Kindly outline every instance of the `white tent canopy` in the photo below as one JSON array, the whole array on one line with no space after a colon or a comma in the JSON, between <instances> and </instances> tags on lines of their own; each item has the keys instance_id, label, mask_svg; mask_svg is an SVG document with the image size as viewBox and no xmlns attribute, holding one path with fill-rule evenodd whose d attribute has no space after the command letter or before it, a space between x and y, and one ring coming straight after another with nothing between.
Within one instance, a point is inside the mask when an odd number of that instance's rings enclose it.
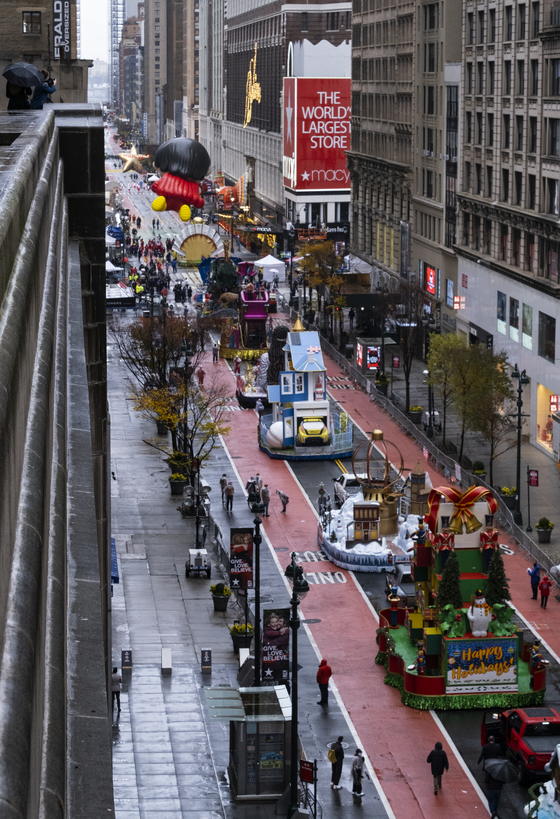
<instances>
[{"instance_id":1,"label":"white tent canopy","mask_svg":"<svg viewBox=\"0 0 560 819\"><path fill-rule=\"evenodd\" d=\"M275 258L271 255L267 256L254 262L254 266L257 267L262 268L264 281L272 282L277 275L279 282L284 282L286 277L285 266L284 262Z\"/></svg>"},{"instance_id":2,"label":"white tent canopy","mask_svg":"<svg viewBox=\"0 0 560 819\"><path fill-rule=\"evenodd\" d=\"M110 273L118 271L122 271L123 269L122 267L118 267L114 266L110 260L106 260L106 272Z\"/></svg>"}]
</instances>

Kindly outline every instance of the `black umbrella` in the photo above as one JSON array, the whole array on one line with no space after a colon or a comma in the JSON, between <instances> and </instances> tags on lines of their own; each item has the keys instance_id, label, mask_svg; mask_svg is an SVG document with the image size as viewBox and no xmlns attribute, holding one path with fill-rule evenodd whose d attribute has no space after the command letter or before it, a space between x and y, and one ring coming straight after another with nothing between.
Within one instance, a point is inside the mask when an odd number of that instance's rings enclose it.
<instances>
[{"instance_id":1,"label":"black umbrella","mask_svg":"<svg viewBox=\"0 0 560 819\"><path fill-rule=\"evenodd\" d=\"M485 760L484 768L494 779L507 784L518 780L518 773L516 768L508 759L501 759L497 758Z\"/></svg>"},{"instance_id":2,"label":"black umbrella","mask_svg":"<svg viewBox=\"0 0 560 819\"><path fill-rule=\"evenodd\" d=\"M10 63L2 73L8 82L14 85L24 87L30 87L43 84L44 80L44 75L34 65L24 62Z\"/></svg>"}]
</instances>

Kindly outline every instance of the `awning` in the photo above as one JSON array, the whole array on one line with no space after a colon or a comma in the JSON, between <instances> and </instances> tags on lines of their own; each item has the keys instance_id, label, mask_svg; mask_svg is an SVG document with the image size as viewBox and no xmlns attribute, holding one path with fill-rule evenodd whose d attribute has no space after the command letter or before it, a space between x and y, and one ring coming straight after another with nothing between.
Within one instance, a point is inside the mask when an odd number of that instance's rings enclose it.
<instances>
[{"instance_id":1,"label":"awning","mask_svg":"<svg viewBox=\"0 0 560 819\"><path fill-rule=\"evenodd\" d=\"M217 686L204 687L204 691L209 711L210 717L218 721L231 722L269 722L274 721L285 722L290 720L292 714L291 701L285 685L271 687L234 688Z\"/></svg>"}]
</instances>

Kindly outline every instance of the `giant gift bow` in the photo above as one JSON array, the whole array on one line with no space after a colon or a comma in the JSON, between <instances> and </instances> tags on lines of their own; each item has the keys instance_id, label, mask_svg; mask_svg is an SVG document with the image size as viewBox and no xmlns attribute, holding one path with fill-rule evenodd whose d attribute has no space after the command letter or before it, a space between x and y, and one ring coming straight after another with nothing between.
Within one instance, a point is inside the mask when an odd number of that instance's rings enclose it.
<instances>
[{"instance_id":1,"label":"giant gift bow","mask_svg":"<svg viewBox=\"0 0 560 819\"><path fill-rule=\"evenodd\" d=\"M430 531L435 534L437 532L438 514L442 496L455 507L449 529L456 534L462 534L464 523L468 534L475 532L482 527L482 523L475 516L472 508L477 501L486 500L491 514L497 512L497 502L490 490L480 487L472 486L463 493L455 487L440 487L432 489L428 497L428 511L427 521Z\"/></svg>"}]
</instances>

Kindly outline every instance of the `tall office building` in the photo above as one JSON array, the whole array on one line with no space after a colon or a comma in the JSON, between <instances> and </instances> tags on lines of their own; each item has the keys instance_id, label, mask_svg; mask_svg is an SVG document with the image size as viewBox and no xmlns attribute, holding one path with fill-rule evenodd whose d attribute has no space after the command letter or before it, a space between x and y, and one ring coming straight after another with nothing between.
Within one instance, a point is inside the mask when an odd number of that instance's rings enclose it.
<instances>
[{"instance_id":1,"label":"tall office building","mask_svg":"<svg viewBox=\"0 0 560 819\"><path fill-rule=\"evenodd\" d=\"M109 56L110 72L111 94L111 103L113 107L117 108L120 101L120 73L119 46L121 38L121 34L126 15L126 0L109 0Z\"/></svg>"},{"instance_id":2,"label":"tall office building","mask_svg":"<svg viewBox=\"0 0 560 819\"><path fill-rule=\"evenodd\" d=\"M199 128L200 140L208 150L212 163L211 170L215 173L222 168L222 126L224 114L223 54L224 40L224 0L208 0L199 7Z\"/></svg>"},{"instance_id":3,"label":"tall office building","mask_svg":"<svg viewBox=\"0 0 560 819\"><path fill-rule=\"evenodd\" d=\"M184 0L183 13L183 94L180 112L181 116L178 125L179 134L197 140L199 136L199 113L200 79L199 73L200 59L200 0Z\"/></svg>"},{"instance_id":4,"label":"tall office building","mask_svg":"<svg viewBox=\"0 0 560 819\"><path fill-rule=\"evenodd\" d=\"M559 378L557 369L556 326L560 319L558 261L560 238L560 14L556 3L506 1L474 3L466 1L463 7L463 157L459 198L458 253L458 327L471 341L506 351L510 361L527 370L531 382L524 388L524 411L530 411L528 427L533 443L557 460L560 446L560 424L553 423L558 411Z\"/></svg>"}]
</instances>

